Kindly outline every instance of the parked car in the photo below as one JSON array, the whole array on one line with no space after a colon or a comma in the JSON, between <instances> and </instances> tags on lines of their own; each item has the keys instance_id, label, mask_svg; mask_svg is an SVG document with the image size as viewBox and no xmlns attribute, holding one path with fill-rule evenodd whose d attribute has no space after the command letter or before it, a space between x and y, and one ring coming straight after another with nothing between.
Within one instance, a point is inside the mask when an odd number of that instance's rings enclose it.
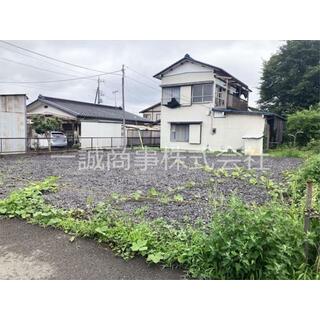
<instances>
[{"instance_id":1,"label":"parked car","mask_svg":"<svg viewBox=\"0 0 320 320\"><path fill-rule=\"evenodd\" d=\"M67 145L67 139L66 135L62 132L58 131L52 131L51 134L51 146L54 147L66 147Z\"/></svg>"},{"instance_id":2,"label":"parked car","mask_svg":"<svg viewBox=\"0 0 320 320\"><path fill-rule=\"evenodd\" d=\"M59 131L52 131L49 136L50 140L51 147L66 147L67 145L67 138L65 134L63 132ZM39 133L36 138L31 139L30 146L33 149L44 149L48 148L48 141L44 134L40 135Z\"/></svg>"}]
</instances>

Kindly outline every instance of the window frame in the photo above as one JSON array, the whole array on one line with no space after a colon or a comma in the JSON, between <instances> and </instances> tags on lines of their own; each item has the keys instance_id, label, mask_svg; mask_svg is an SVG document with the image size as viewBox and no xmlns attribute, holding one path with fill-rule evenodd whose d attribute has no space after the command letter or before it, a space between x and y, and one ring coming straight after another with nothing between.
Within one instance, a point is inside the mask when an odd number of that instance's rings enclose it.
<instances>
[{"instance_id":1,"label":"window frame","mask_svg":"<svg viewBox=\"0 0 320 320\"><path fill-rule=\"evenodd\" d=\"M214 98L213 95L214 88L214 84L211 82L207 83L201 83L192 85L192 87L191 100L193 104L197 104L197 103L201 104L208 103L212 103ZM206 85L210 85L212 90L211 91L211 95L204 94L204 88ZM195 88L201 86L201 93L200 97L199 95L195 96L194 93ZM204 100L206 96L212 98L209 100ZM198 101L195 101L195 97L197 99L202 99Z\"/></svg>"},{"instance_id":2,"label":"window frame","mask_svg":"<svg viewBox=\"0 0 320 320\"><path fill-rule=\"evenodd\" d=\"M171 123L170 126L170 142L184 142L189 143L190 139L190 124L188 123ZM173 126L177 127L178 126L183 126L188 129L187 130L185 134L186 137L188 137L184 140L181 139L177 140L176 134L174 138L173 136L174 132L173 131Z\"/></svg>"},{"instance_id":3,"label":"window frame","mask_svg":"<svg viewBox=\"0 0 320 320\"><path fill-rule=\"evenodd\" d=\"M167 87L163 87L162 90L161 103L162 105L166 105L170 102L172 98L175 98L180 105L181 93L181 86L169 86ZM179 91L178 97L174 96L171 92L170 100L169 100L165 102L164 101L164 91L166 90L170 90L168 89L172 90L175 89Z\"/></svg>"}]
</instances>

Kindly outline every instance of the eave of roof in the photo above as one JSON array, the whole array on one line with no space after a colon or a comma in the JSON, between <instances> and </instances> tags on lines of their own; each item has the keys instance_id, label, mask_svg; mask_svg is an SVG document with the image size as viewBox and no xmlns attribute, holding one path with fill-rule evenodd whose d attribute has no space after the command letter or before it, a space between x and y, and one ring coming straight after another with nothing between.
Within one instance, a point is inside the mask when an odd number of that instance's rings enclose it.
<instances>
[{"instance_id":1,"label":"eave of roof","mask_svg":"<svg viewBox=\"0 0 320 320\"><path fill-rule=\"evenodd\" d=\"M233 76L222 68L211 65L210 64L199 61L192 58L187 54L182 58L168 67L159 72L152 77L154 77L158 79L160 79L163 74L171 70L175 67L180 64L188 61L188 62L200 64L200 65L208 67L213 69L215 72L218 71L222 73L226 76L233 78L234 80L240 84L246 89L251 92L251 91L247 85Z\"/></svg>"},{"instance_id":2,"label":"eave of roof","mask_svg":"<svg viewBox=\"0 0 320 320\"><path fill-rule=\"evenodd\" d=\"M237 114L252 115L259 115L270 116L274 116L279 118L285 121L286 119L274 113L262 111L245 111L232 109L218 108L212 108L213 111L220 112Z\"/></svg>"},{"instance_id":3,"label":"eave of roof","mask_svg":"<svg viewBox=\"0 0 320 320\"><path fill-rule=\"evenodd\" d=\"M27 96L27 94L0 94L0 96Z\"/></svg>"},{"instance_id":4,"label":"eave of roof","mask_svg":"<svg viewBox=\"0 0 320 320\"><path fill-rule=\"evenodd\" d=\"M161 106L161 102L159 102L149 107L147 107L147 108L140 111L139 112L139 113L143 113L148 111L158 106Z\"/></svg>"}]
</instances>

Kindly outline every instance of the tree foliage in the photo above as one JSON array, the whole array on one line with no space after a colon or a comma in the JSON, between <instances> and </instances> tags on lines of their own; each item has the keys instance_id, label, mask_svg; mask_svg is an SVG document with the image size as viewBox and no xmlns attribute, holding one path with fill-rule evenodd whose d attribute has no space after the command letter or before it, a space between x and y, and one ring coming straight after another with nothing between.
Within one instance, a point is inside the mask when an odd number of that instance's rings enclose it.
<instances>
[{"instance_id":1,"label":"tree foliage","mask_svg":"<svg viewBox=\"0 0 320 320\"><path fill-rule=\"evenodd\" d=\"M37 134L44 134L46 138L47 138L49 151L51 151L51 141L50 132L59 129L61 125L61 120L56 117L36 116L32 119L32 126L33 128Z\"/></svg>"},{"instance_id":2,"label":"tree foliage","mask_svg":"<svg viewBox=\"0 0 320 320\"><path fill-rule=\"evenodd\" d=\"M45 134L46 136L48 135L50 131L58 130L60 127L61 123L59 119L55 117L37 116L32 119L32 126L36 133L41 134Z\"/></svg>"},{"instance_id":3,"label":"tree foliage","mask_svg":"<svg viewBox=\"0 0 320 320\"><path fill-rule=\"evenodd\" d=\"M314 140L320 140L320 104L318 104L307 110L298 111L295 113L288 116L287 125L287 135L288 135L287 139L290 140L290 138L296 136L296 142L297 146L305 146L309 143Z\"/></svg>"},{"instance_id":4,"label":"tree foliage","mask_svg":"<svg viewBox=\"0 0 320 320\"><path fill-rule=\"evenodd\" d=\"M281 47L279 51L271 57L268 61L264 62L260 88L260 94L261 98L259 102L262 109L284 115L308 108L310 105L314 105L320 101L320 41L298 40L300 41L289 41Z\"/></svg>"}]
</instances>

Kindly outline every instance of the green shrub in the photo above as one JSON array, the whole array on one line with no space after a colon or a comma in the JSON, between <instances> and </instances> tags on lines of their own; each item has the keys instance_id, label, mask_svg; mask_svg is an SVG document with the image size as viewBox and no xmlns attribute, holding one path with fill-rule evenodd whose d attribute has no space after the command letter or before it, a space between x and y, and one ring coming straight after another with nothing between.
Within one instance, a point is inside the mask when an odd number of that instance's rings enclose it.
<instances>
[{"instance_id":1,"label":"green shrub","mask_svg":"<svg viewBox=\"0 0 320 320\"><path fill-rule=\"evenodd\" d=\"M309 157L299 169L292 172L290 176L290 185L291 189L294 188L297 192L302 193L305 191L307 182L310 181L314 183L316 185L320 185L320 154Z\"/></svg>"},{"instance_id":2,"label":"green shrub","mask_svg":"<svg viewBox=\"0 0 320 320\"><path fill-rule=\"evenodd\" d=\"M320 154L320 139L316 140L314 139L312 139L308 144L305 149L314 152L312 153Z\"/></svg>"},{"instance_id":3,"label":"green shrub","mask_svg":"<svg viewBox=\"0 0 320 320\"><path fill-rule=\"evenodd\" d=\"M306 146L312 139L319 140L320 138L320 109L319 105L312 107L308 110L299 111L293 114L288 116L287 123L287 135L296 135L296 142L297 146ZM292 142L293 141L293 137L288 136L287 139ZM301 130L302 134L296 134Z\"/></svg>"},{"instance_id":4,"label":"green shrub","mask_svg":"<svg viewBox=\"0 0 320 320\"><path fill-rule=\"evenodd\" d=\"M190 266L190 272L195 278L214 279L291 279L297 277L300 267L304 260L303 245L305 240L305 236L301 219L291 216L285 207L274 204L270 206L259 207L252 209L248 208L238 200L234 199L225 213L214 215L208 236L204 238L202 243Z\"/></svg>"}]
</instances>

